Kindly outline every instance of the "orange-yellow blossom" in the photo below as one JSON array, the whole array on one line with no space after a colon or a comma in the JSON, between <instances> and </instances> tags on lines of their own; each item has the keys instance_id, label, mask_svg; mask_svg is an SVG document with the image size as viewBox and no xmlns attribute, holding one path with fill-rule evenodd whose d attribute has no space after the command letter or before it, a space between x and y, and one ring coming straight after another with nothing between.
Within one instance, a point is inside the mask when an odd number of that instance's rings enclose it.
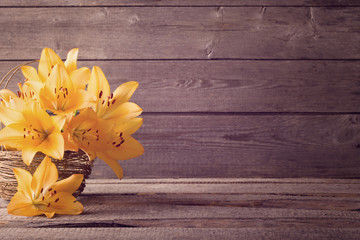
<instances>
[{"instance_id":1,"label":"orange-yellow blossom","mask_svg":"<svg viewBox=\"0 0 360 240\"><path fill-rule=\"evenodd\" d=\"M45 214L49 218L53 217L56 214L78 215L83 211L83 207L81 203L77 201L72 195L79 187L83 180L83 174L74 174L68 178L57 182L58 178L58 172L54 163L52 163L50 158L46 156L42 162L38 167L32 176L28 171L20 168L14 168L13 170L18 183L17 192L12 199L7 207L8 212L9 214L25 216L33 216Z\"/></svg>"}]
</instances>

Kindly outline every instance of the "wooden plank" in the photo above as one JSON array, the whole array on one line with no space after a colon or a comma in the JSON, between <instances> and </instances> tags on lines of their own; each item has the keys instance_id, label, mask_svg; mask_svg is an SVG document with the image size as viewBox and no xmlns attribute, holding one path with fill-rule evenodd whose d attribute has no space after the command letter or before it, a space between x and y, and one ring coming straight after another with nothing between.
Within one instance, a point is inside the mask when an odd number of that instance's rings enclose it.
<instances>
[{"instance_id":1,"label":"wooden plank","mask_svg":"<svg viewBox=\"0 0 360 240\"><path fill-rule=\"evenodd\" d=\"M129 8L114 7L110 8L97 7L89 8L60 8L0 8L0 17L2 37L0 41L0 59L32 59L38 57L42 48L48 46L65 55L68 50L74 47L81 47L83 51L82 58L87 59L216 59L220 58L233 59L359 59L360 55L359 46L360 37L359 30L359 9L355 7L342 8L292 7L186 7L179 8L173 7L149 8L145 7Z\"/></svg>"},{"instance_id":2,"label":"wooden plank","mask_svg":"<svg viewBox=\"0 0 360 240\"><path fill-rule=\"evenodd\" d=\"M267 196L270 194L273 197L285 195L290 198L303 197L319 197L323 198L340 197L343 199L347 197L359 197L360 183L358 179L325 179L303 178L260 179L256 178L235 178L233 179L211 178L162 179L122 179L121 181L117 179L91 179L85 180L88 186L84 193L88 195L99 194L103 195L114 194L137 194L141 192L152 195L156 193L160 193L175 194L179 193L184 194L207 194L230 195L235 193L239 194L243 197L253 195L257 197L261 194Z\"/></svg>"},{"instance_id":3,"label":"wooden plank","mask_svg":"<svg viewBox=\"0 0 360 240\"><path fill-rule=\"evenodd\" d=\"M100 66L105 73L113 91L121 83L131 80L139 81L139 87L132 99L142 107L145 112L284 112L357 112L360 104L360 85L358 80L360 75L360 61L240 61L236 60L226 61L201 61L79 61L79 67L84 66L91 67L95 65ZM0 63L0 76L4 76L7 71L22 62L5 61ZM22 74L18 73L9 86L12 91L17 91L17 83L23 81ZM80 50L80 56L84 52Z\"/></svg>"},{"instance_id":4,"label":"wooden plank","mask_svg":"<svg viewBox=\"0 0 360 240\"><path fill-rule=\"evenodd\" d=\"M136 230L145 228L157 231L162 228L164 233L170 233L182 230L199 231L197 237L208 237L201 230L221 232L225 237L235 229L243 231L238 234L263 233L278 233L273 237L289 236L293 239L304 236L303 231L307 234L305 239L314 239L319 236L338 236L350 239L355 229L359 229L360 225L358 210L360 205L360 180L306 179L149 179L125 180L121 182L112 180L90 180L84 193L80 198L85 207L84 213L77 216L61 216L51 219L43 217L26 218L6 214L5 208L6 204L0 205L0 236L19 236L26 229L31 231L25 236L32 237L37 233L47 237L47 230L54 230L53 234L57 235L56 228L63 233L68 229L72 229L80 237L86 237L90 230L94 232L91 237L99 236L105 228L109 234L117 233L128 230L130 234L137 234ZM15 234L6 235L11 228ZM221 191L216 191L214 187Z\"/></svg>"},{"instance_id":5,"label":"wooden plank","mask_svg":"<svg viewBox=\"0 0 360 240\"><path fill-rule=\"evenodd\" d=\"M360 171L358 162L359 150L359 115L237 115L200 114L196 115L146 114L144 118L144 125L135 136L143 145L145 149L144 155L134 159L120 162L125 172L125 177L132 178L166 178L189 177L306 177L333 178L359 178ZM91 177L96 178L116 178L110 168L100 160L96 160Z\"/></svg>"},{"instance_id":6,"label":"wooden plank","mask_svg":"<svg viewBox=\"0 0 360 240\"><path fill-rule=\"evenodd\" d=\"M276 227L276 223L285 227L301 228L306 226L323 227L327 224L336 228L350 228L359 227L360 220L358 211L344 210L340 210L316 209L316 204L321 204L321 200L315 201L308 201L308 205L312 205L313 209L305 208L295 202L293 209L290 200L285 204L276 206L277 203L275 199L272 206L269 204L262 207L260 206L267 201L251 200L241 202L237 205L219 206L206 206L192 202L188 204L164 203L151 201L146 203L149 199L145 199L141 202L137 202L132 200L127 200L120 196L115 195L110 197L115 200L111 203L108 201L103 202L98 197L97 201L88 202L93 196L85 197L85 195L79 199L84 206L84 212L80 215L62 215L49 220L44 217L35 217L29 218L7 214L6 208L0 209L2 223L0 228L11 228L60 227L64 228L66 223L74 223L71 227L76 227L75 224L82 228L86 224L93 222L97 223L99 228L101 223L110 227L112 222L116 228L120 226L122 220L125 226L125 221L139 220L139 225L131 225L127 227L142 227L140 220L144 220L144 224L148 224L146 220L162 221L171 220L176 220L180 222L171 227L187 227L180 221L187 220L198 220L202 219L205 224L213 219L220 225L223 219L243 220L243 223L239 222L236 227L243 228L252 227L246 223L248 221L254 224L253 227L264 228L265 226L256 225L256 222L265 223L265 225L267 220L274 221L270 227ZM331 204L346 204L350 201L336 201ZM231 223L231 225L222 224L221 228L233 227L236 223ZM357 197L357 204L349 202L354 206L359 206L359 201ZM172 197L165 194L161 194L165 198ZM196 198L196 196L190 196L190 198ZM225 195L223 201L227 200ZM288 223L284 223L287 218ZM156 222L156 227L160 227ZM207 226L201 225L199 228ZM142 198L136 196L133 198ZM349 224L352 220L353 224Z\"/></svg>"},{"instance_id":7,"label":"wooden plank","mask_svg":"<svg viewBox=\"0 0 360 240\"><path fill-rule=\"evenodd\" d=\"M318 186L322 184L331 185L336 184L355 185L360 184L359 179L344 179L336 178L338 179L320 178L171 178L149 179L145 179L137 178L135 179L122 179L121 184L141 185L148 184L150 185L155 184L201 184L209 186L209 185L222 184L244 184L249 183L254 184L258 183L267 184L301 184L314 184L314 186ZM87 183L91 184L92 188L99 188L94 185L99 184L119 184L119 179L113 179L105 178L103 179L86 179ZM229 193L227 189L219 188L220 191L222 189L223 193ZM341 189L340 185L337 190ZM121 189L117 189L117 191L121 191Z\"/></svg>"},{"instance_id":8,"label":"wooden plank","mask_svg":"<svg viewBox=\"0 0 360 240\"><path fill-rule=\"evenodd\" d=\"M72 236L73 239L97 239L101 238L132 239L146 239L150 240L167 239L176 239L174 238L194 240L203 239L215 240L219 239L230 240L237 240L240 238L246 240L266 239L273 240L283 239L304 240L302 239L314 240L335 239L354 240L358 239L360 229L331 229L323 228L309 229L305 228L301 229L294 229L288 228L284 229L274 228L267 229L247 228L239 229L235 228L229 229L207 228L198 228L194 229L188 228L85 228L55 228L25 229L19 228L15 230L10 228L8 229L0 229L0 236L4 239L13 239L20 236L25 236L29 239L64 239L64 236Z\"/></svg>"},{"instance_id":9,"label":"wooden plank","mask_svg":"<svg viewBox=\"0 0 360 240\"><path fill-rule=\"evenodd\" d=\"M210 6L280 6L326 6L330 7L339 6L359 6L359 2L356 0L296 0L289 1L285 0L259 0L255 1L251 0L195 0L197 1L189 0L130 0L132 1L124 0L82 0L62 1L40 0L36 1L16 0L4 0L0 2L0 6L26 7L43 6L114 6Z\"/></svg>"}]
</instances>

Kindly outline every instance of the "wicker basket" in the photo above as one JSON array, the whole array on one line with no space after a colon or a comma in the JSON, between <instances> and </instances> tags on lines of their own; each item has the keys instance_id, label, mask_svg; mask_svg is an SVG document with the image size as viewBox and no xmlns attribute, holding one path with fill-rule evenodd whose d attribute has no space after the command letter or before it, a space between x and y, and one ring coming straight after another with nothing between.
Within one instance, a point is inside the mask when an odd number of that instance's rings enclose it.
<instances>
[{"instance_id":1,"label":"wicker basket","mask_svg":"<svg viewBox=\"0 0 360 240\"><path fill-rule=\"evenodd\" d=\"M23 168L33 174L36 169L39 165L45 156L43 153L38 152L35 156L30 166L26 166L22 159L21 151L0 151L0 197L6 200L10 200L17 191L17 182L12 169L15 167ZM78 190L73 194L76 197L84 190L85 186L85 179L88 178L91 173L93 162L94 161L90 161L85 153L81 151L77 152L65 151L63 160L52 159L52 161L57 167L59 176L59 180L65 179L73 174L84 174L84 179Z\"/></svg>"}]
</instances>

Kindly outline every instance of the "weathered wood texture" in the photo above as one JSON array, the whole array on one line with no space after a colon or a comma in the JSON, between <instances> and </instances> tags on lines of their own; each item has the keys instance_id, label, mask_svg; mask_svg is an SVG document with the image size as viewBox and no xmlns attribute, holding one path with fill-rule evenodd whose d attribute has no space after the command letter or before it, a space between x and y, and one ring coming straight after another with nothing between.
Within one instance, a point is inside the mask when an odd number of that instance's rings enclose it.
<instances>
[{"instance_id":1,"label":"weathered wood texture","mask_svg":"<svg viewBox=\"0 0 360 240\"><path fill-rule=\"evenodd\" d=\"M92 6L96 7L103 6L145 6L149 7L158 6L172 6L176 7L183 6L296 6L300 7L307 6L325 6L329 7L346 6L360 6L359 2L356 0L290 0L292 1L284 0L209 0L65 0L61 1L45 0L30 1L28 0L1 0L0 6L22 7L47 6Z\"/></svg>"},{"instance_id":2,"label":"weathered wood texture","mask_svg":"<svg viewBox=\"0 0 360 240\"><path fill-rule=\"evenodd\" d=\"M80 66L98 65L102 67L114 90L119 83L129 80L139 81L140 86L132 99L144 109L145 124L136 136L145 147L145 155L123 163L126 177L299 177L327 177L360 178L359 147L360 59L360 1L260 0L210 0L118 1L110 0L40 1L6 0L0 2L0 74L4 73L19 61L39 58L41 49L46 46L51 47L63 57L72 47L80 47ZM92 176L98 178L115 177L109 168L98 160Z\"/></svg>"},{"instance_id":3,"label":"weathered wood texture","mask_svg":"<svg viewBox=\"0 0 360 240\"><path fill-rule=\"evenodd\" d=\"M94 239L101 237L118 237L136 239L157 239L161 238L172 239L178 238L185 239L337 239L358 239L360 223L359 209L360 205L360 180L279 179L170 179L144 180L89 181L85 192L79 199L85 206L83 214L76 216L58 216L52 219L41 217L28 218L9 215L6 212L6 202L0 202L0 236L4 239L11 239L24 236L28 239L63 238L65 234L70 233L69 238L83 239L85 238Z\"/></svg>"},{"instance_id":4,"label":"weathered wood texture","mask_svg":"<svg viewBox=\"0 0 360 240\"><path fill-rule=\"evenodd\" d=\"M126 177L142 178L163 176L164 177L294 177L329 177L358 178L360 170L358 158L360 151L360 115L283 115L269 116L261 114L247 115L221 115L217 114L209 115L205 114L193 115L144 114L144 125L135 136L144 146L146 150L145 154L138 158L120 162L124 168ZM114 173L109 173L110 168L100 160L96 160L92 175L92 177L115 177Z\"/></svg>"},{"instance_id":5,"label":"weathered wood texture","mask_svg":"<svg viewBox=\"0 0 360 240\"><path fill-rule=\"evenodd\" d=\"M80 61L79 66L91 66L96 65L101 67L105 73L114 91L120 83L131 80L139 81L139 87L132 99L142 107L145 112L358 112L360 104L360 62L355 61L276 61L272 60L266 61L225 61L221 60L213 61L175 61ZM8 70L21 62L3 62L0 66L0 76L5 75ZM9 89L16 91L18 82L23 82L22 74L18 73L11 83ZM81 48L80 56L84 53Z\"/></svg>"},{"instance_id":6,"label":"weathered wood texture","mask_svg":"<svg viewBox=\"0 0 360 240\"><path fill-rule=\"evenodd\" d=\"M181 8L173 7L133 7L123 8L119 7L109 8L60 8L0 8L0 29L2 36L0 40L0 59L34 59L45 45L64 55L71 48L80 46L83 52L82 57L86 59L212 59L216 58L239 59L356 59L360 58L359 8L355 7L334 8L310 7L269 7L265 8L257 7L185 7Z\"/></svg>"}]
</instances>

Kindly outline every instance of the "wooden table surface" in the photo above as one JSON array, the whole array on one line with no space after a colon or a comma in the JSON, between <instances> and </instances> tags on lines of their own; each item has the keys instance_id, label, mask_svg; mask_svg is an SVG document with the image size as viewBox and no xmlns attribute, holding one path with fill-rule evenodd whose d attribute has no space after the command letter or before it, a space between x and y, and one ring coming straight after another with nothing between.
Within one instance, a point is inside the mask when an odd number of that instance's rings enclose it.
<instances>
[{"instance_id":1,"label":"wooden table surface","mask_svg":"<svg viewBox=\"0 0 360 240\"><path fill-rule=\"evenodd\" d=\"M52 220L42 216L28 218L9 215L6 211L7 201L0 200L0 239L12 239L16 238L39 239L49 238L54 239L108 239L112 238L137 239L318 239L360 239L360 180L342 179L237 179L140 179L134 180L88 180L86 190L78 199L84 204L84 211L81 215L73 216L56 215Z\"/></svg>"}]
</instances>

